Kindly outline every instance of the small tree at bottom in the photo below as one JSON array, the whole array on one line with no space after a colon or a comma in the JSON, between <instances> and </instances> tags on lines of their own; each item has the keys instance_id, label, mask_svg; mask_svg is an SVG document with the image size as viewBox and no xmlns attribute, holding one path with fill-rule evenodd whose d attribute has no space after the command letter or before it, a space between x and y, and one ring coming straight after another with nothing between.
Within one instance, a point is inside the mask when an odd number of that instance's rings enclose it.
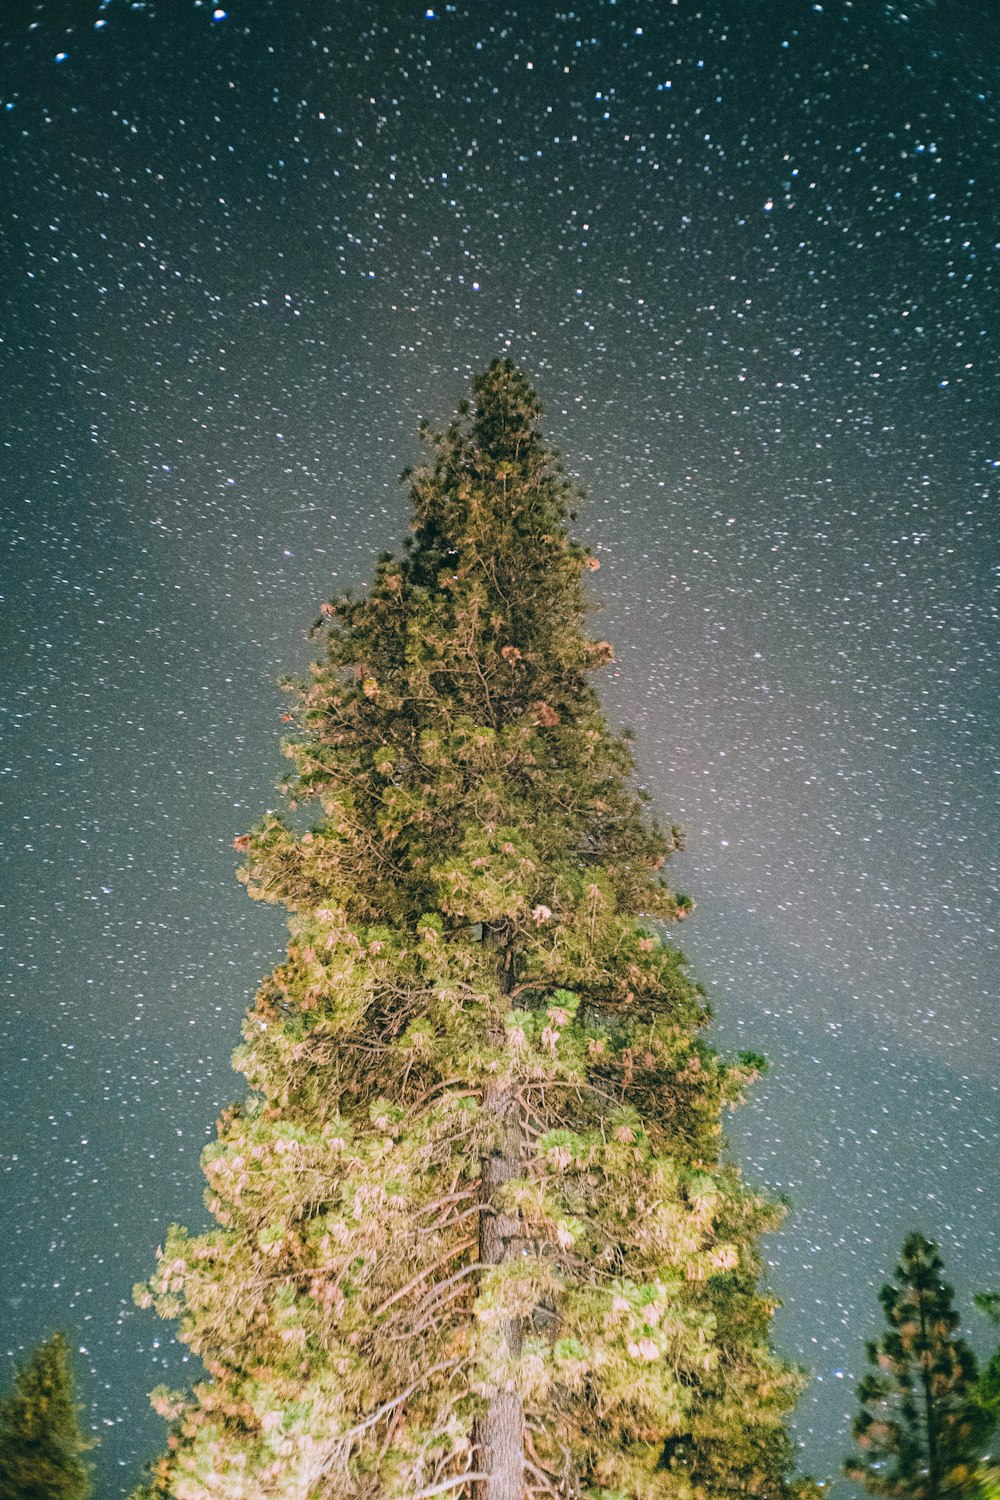
<instances>
[{"instance_id":1,"label":"small tree at bottom","mask_svg":"<svg viewBox=\"0 0 1000 1500\"><path fill-rule=\"evenodd\" d=\"M862 1456L851 1456L844 1465L847 1476L861 1481L872 1494L914 1500L952 1500L972 1494L985 1425L983 1410L976 1399L977 1369L974 1355L957 1332L959 1319L952 1306L953 1289L942 1280L943 1265L935 1245L916 1232L906 1239L893 1282L883 1286L879 1296L890 1331L866 1345L868 1362L875 1368L861 1380L857 1392L861 1408L852 1428Z\"/></svg>"},{"instance_id":2,"label":"small tree at bottom","mask_svg":"<svg viewBox=\"0 0 1000 1500\"><path fill-rule=\"evenodd\" d=\"M25 1364L16 1372L12 1391L0 1400L0 1500L86 1500L92 1490L90 1467L82 1456L96 1444L81 1431L66 1338L57 1332L35 1349Z\"/></svg>"},{"instance_id":3,"label":"small tree at bottom","mask_svg":"<svg viewBox=\"0 0 1000 1500\"><path fill-rule=\"evenodd\" d=\"M1000 1435L1000 1348L998 1348L985 1366L980 1369L976 1392L976 1401L981 1410L983 1424L991 1439L977 1474L978 1489L976 1493L977 1500L1000 1500L1000 1445L997 1440ZM977 1307L995 1326L1000 1327L1000 1293L978 1293L974 1299Z\"/></svg>"}]
</instances>

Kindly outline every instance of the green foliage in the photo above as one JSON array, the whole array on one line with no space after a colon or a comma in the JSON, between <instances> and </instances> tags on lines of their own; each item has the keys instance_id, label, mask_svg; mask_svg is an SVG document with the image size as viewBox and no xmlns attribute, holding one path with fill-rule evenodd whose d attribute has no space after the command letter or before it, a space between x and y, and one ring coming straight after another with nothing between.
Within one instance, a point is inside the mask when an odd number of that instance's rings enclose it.
<instances>
[{"instance_id":1,"label":"green foliage","mask_svg":"<svg viewBox=\"0 0 1000 1500\"><path fill-rule=\"evenodd\" d=\"M565 534L574 492L539 434L537 399L509 362L497 362L476 381L476 402L444 433L425 432L430 461L409 476L413 530L403 558L380 557L369 593L324 604L318 626L326 654L292 694L287 799L314 815L311 828L271 815L237 843L249 892L290 912L288 954L261 986L235 1060L253 1092L225 1115L203 1162L214 1229L197 1237L175 1227L139 1300L172 1319L208 1374L191 1392L155 1394L173 1436L144 1493L185 1499L384 1500L442 1492L463 1500L538 1493L680 1500L786 1496L790 1450L783 1424L800 1380L768 1347L773 1301L761 1292L756 1238L780 1221L780 1208L746 1187L722 1156L721 1112L740 1100L762 1060L722 1061L702 1038L708 1008L662 928L691 909L660 874L680 835L658 828L632 784L628 743L608 729L588 676L613 653L586 634L582 575L597 563Z\"/></svg>"},{"instance_id":2,"label":"green foliage","mask_svg":"<svg viewBox=\"0 0 1000 1500\"><path fill-rule=\"evenodd\" d=\"M852 1427L862 1456L849 1459L845 1466L848 1476L861 1480L872 1494L904 1497L908 1500L946 1500L974 1493L982 1441L988 1427L977 1399L977 1369L974 1355L957 1332L959 1319L952 1306L953 1289L941 1280L942 1264L935 1245L916 1232L907 1237L893 1283L884 1285L879 1296L890 1331L865 1347L872 1370L857 1387L861 1410Z\"/></svg>"},{"instance_id":3,"label":"green foliage","mask_svg":"<svg viewBox=\"0 0 1000 1500\"><path fill-rule=\"evenodd\" d=\"M95 1445L80 1428L68 1347L64 1336L58 1332L35 1349L26 1363L16 1371L12 1390L0 1400L0 1500L86 1500L92 1490L90 1465L82 1456Z\"/></svg>"},{"instance_id":4,"label":"green foliage","mask_svg":"<svg viewBox=\"0 0 1000 1500\"><path fill-rule=\"evenodd\" d=\"M989 1293L977 1293L974 1297L975 1306L996 1326L1000 1326L1000 1293L991 1292Z\"/></svg>"},{"instance_id":5,"label":"green foliage","mask_svg":"<svg viewBox=\"0 0 1000 1500\"><path fill-rule=\"evenodd\" d=\"M1000 1347L980 1371L975 1392L975 1400L982 1413L983 1426L991 1436L992 1455L982 1464L977 1472L978 1485L977 1500L1000 1500L1000 1464L996 1463L998 1440L1000 1436ZM995 1326L1000 1326L1000 1293L976 1293L974 1300L976 1306Z\"/></svg>"},{"instance_id":6,"label":"green foliage","mask_svg":"<svg viewBox=\"0 0 1000 1500\"><path fill-rule=\"evenodd\" d=\"M985 1412L992 1428L1000 1427L1000 1349L997 1349L980 1372L977 1388L977 1399Z\"/></svg>"}]
</instances>

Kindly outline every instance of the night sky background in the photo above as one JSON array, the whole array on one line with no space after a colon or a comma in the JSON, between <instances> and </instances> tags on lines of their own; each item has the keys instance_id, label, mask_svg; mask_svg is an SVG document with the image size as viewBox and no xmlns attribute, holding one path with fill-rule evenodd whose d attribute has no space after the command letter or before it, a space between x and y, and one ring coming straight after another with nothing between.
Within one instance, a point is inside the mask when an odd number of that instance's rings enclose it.
<instances>
[{"instance_id":1,"label":"night sky background","mask_svg":"<svg viewBox=\"0 0 1000 1500\"><path fill-rule=\"evenodd\" d=\"M997 707L998 272L1000 6L979 3L632 0L417 5L393 0L230 0L225 9L195 0L4 0L0 22L0 192L2 196L3 736L2 1275L0 1353L15 1359L54 1326L68 1329L95 1432L102 1497L125 1491L165 1433L144 1392L194 1375L168 1326L130 1304L170 1220L204 1223L198 1155L221 1105L241 1091L227 1061L252 990L284 949L282 913L251 904L233 878L232 840L278 800L280 674L302 670L320 601L363 580L407 524L398 470L418 457L417 420L446 421L491 357L509 352L541 392L548 432L587 491L575 531L602 559L594 591L619 661L601 680L609 715L635 729L642 783L689 838L670 875L699 905L680 937L716 1008L718 1045L763 1049L773 1068L731 1130L748 1176L792 1197L787 1227L767 1243L779 1345L814 1372L795 1421L804 1469L832 1479L846 1450L864 1339L880 1327L875 1293L911 1227L938 1238L974 1343L991 1344L970 1292L998 1284Z\"/></svg>"}]
</instances>

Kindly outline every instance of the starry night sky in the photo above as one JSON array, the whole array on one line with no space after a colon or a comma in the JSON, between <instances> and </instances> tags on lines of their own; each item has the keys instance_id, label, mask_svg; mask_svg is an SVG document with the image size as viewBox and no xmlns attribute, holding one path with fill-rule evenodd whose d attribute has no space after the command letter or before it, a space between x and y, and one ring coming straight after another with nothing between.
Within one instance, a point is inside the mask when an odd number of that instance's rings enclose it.
<instances>
[{"instance_id":1,"label":"starry night sky","mask_svg":"<svg viewBox=\"0 0 1000 1500\"><path fill-rule=\"evenodd\" d=\"M681 937L716 1009L718 1045L765 1050L773 1068L731 1130L747 1172L794 1200L785 1230L768 1243L780 1345L815 1372L796 1419L804 1469L835 1477L845 1450L864 1338L879 1327L875 1294L909 1228L936 1236L965 1309L973 1289L998 1285L997 700L998 279L1000 6L979 3L629 0L416 5L393 0L233 0L224 10L196 0L4 0L0 28L2 234L3 834L2 1341L5 1358L65 1326L97 1432L102 1496L125 1490L164 1434L143 1393L191 1375L170 1329L129 1300L170 1220L204 1222L198 1156L221 1105L240 1091L227 1061L253 988L284 948L281 914L250 904L233 878L232 839L278 799L280 674L302 670L319 601L368 577L377 551L399 544L407 511L397 472L417 456L417 419L445 422L490 358L509 352L541 392L548 432L589 494L575 529L603 561L594 589L619 661L602 683L610 716L635 728L642 781L689 838L671 876L699 905Z\"/></svg>"}]
</instances>

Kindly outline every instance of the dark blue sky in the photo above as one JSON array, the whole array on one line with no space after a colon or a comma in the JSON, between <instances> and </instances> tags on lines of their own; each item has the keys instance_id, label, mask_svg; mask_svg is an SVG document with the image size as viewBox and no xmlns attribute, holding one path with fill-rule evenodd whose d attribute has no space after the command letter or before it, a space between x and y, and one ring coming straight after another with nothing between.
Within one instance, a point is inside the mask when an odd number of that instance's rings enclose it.
<instances>
[{"instance_id":1,"label":"dark blue sky","mask_svg":"<svg viewBox=\"0 0 1000 1500\"><path fill-rule=\"evenodd\" d=\"M97 1431L103 1494L124 1490L163 1435L143 1392L184 1373L169 1327L130 1305L168 1222L203 1218L198 1153L239 1082L227 1066L243 1007L284 943L277 914L251 905L233 879L231 840L277 798L280 676L309 660L304 634L323 597L361 581L406 525L397 472L415 456L418 417L445 420L496 352L516 357L542 394L548 431L589 493L576 528L603 560L595 591L619 662L603 685L610 714L636 729L643 782L689 837L672 875L699 903L682 937L717 1009L719 1045L764 1049L774 1068L732 1130L750 1175L792 1195L794 1213L769 1248L781 1343L815 1371L796 1420L805 1467L832 1477L843 1455L864 1337L878 1326L875 1292L910 1227L937 1237L961 1298L998 1281L997 735L999 12L997 4L631 1L442 5L92 0L7 0L0 21L3 444L4 860L3 1353L14 1356L55 1325L70 1331Z\"/></svg>"}]
</instances>

